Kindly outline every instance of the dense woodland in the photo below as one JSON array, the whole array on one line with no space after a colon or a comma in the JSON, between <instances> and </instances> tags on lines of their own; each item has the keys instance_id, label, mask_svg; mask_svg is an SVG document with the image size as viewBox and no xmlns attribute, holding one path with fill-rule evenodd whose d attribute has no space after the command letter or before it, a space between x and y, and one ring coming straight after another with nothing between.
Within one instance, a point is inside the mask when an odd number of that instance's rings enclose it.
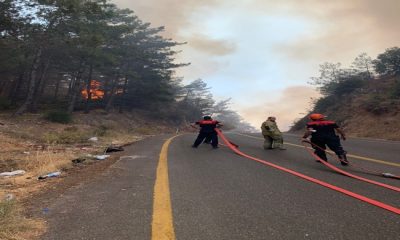
<instances>
[{"instance_id":1,"label":"dense woodland","mask_svg":"<svg viewBox=\"0 0 400 240\"><path fill-rule=\"evenodd\" d=\"M206 83L199 78L186 85L182 85L182 78L176 76L175 70L180 67L185 67L189 63L176 63L175 58L179 51L175 49L183 43L161 37L165 27L154 27L138 18L132 10L120 8L106 0L3 0L0 5L0 110L6 110L18 115L28 112L42 112L51 109L71 114L75 111L83 111L87 113L94 109L102 109L106 112L111 113L143 109L156 113L159 118L172 119L178 124L193 121L205 114L212 114L223 117L232 126L238 126L244 130L250 128L237 113L229 109L229 99L218 103L214 100Z\"/></svg>"},{"instance_id":2,"label":"dense woodland","mask_svg":"<svg viewBox=\"0 0 400 240\"><path fill-rule=\"evenodd\" d=\"M364 119L371 118L376 118L378 123L378 117L389 116L397 116L400 112L400 48L396 47L392 47L385 50L374 59L363 53L356 57L350 67L346 68L341 67L341 63L332 63L326 62L320 65L320 75L316 77L312 77L310 83L318 88L322 96L321 98L312 100L312 109L308 112L318 112L328 115L329 118L337 121L345 126L357 115L363 114ZM305 123L310 119L306 116L295 122L290 131L296 131L304 129Z\"/></svg>"}]
</instances>

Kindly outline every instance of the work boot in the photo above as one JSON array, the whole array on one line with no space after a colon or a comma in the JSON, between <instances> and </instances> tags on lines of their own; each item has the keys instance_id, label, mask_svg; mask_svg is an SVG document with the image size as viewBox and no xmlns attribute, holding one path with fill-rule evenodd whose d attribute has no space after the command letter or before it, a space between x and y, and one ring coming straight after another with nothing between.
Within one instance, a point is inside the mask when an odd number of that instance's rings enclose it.
<instances>
[{"instance_id":1,"label":"work boot","mask_svg":"<svg viewBox=\"0 0 400 240\"><path fill-rule=\"evenodd\" d=\"M278 148L280 149L278 150L288 150L282 146Z\"/></svg>"},{"instance_id":2,"label":"work boot","mask_svg":"<svg viewBox=\"0 0 400 240\"><path fill-rule=\"evenodd\" d=\"M338 155L338 157L342 166L346 166L350 163L349 162L347 159L346 153L345 153L341 155Z\"/></svg>"}]
</instances>

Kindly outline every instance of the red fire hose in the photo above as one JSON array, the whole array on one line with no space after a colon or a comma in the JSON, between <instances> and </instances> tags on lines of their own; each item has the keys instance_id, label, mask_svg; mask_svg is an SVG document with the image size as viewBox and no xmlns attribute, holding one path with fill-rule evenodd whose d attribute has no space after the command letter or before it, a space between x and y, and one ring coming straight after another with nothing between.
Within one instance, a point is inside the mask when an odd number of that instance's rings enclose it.
<instances>
[{"instance_id":1,"label":"red fire hose","mask_svg":"<svg viewBox=\"0 0 400 240\"><path fill-rule=\"evenodd\" d=\"M306 143L312 144L312 146L319 147L314 144L308 141L303 141L303 146L304 146L307 151L317 160L319 161L326 166L331 169L346 176L376 185L395 191L400 192L400 188L386 184L375 181L368 179L355 175L343 170L336 167L326 161L322 159L313 152L308 147L304 145ZM320 148L320 149L325 151L324 149Z\"/></svg>"},{"instance_id":2,"label":"red fire hose","mask_svg":"<svg viewBox=\"0 0 400 240\"><path fill-rule=\"evenodd\" d=\"M383 177L396 179L400 180L400 176L391 173L385 172L386 173L379 172L369 169L365 168L353 163L349 163L347 164L355 169L359 169L367 173L378 176ZM306 143L310 144L313 148L318 148L335 158L336 160L340 161L340 159L334 154L330 152L329 152L315 144L307 140L308 141L302 141L302 143ZM315 157L318 161L320 160L316 154L311 153L311 155ZM303 144L304 147L308 150L310 149L306 148L308 147Z\"/></svg>"},{"instance_id":3,"label":"red fire hose","mask_svg":"<svg viewBox=\"0 0 400 240\"><path fill-rule=\"evenodd\" d=\"M215 129L219 136L225 143L230 149L239 155L249 159L260 163L277 169L291 174L301 178L320 185L333 190L347 195L365 202L383 209L387 210L396 214L400 215L400 209L379 201L369 198L342 188L335 186L323 181L319 180L289 169L280 166L264 160L253 157L244 153L240 151L231 144L219 129Z\"/></svg>"}]
</instances>

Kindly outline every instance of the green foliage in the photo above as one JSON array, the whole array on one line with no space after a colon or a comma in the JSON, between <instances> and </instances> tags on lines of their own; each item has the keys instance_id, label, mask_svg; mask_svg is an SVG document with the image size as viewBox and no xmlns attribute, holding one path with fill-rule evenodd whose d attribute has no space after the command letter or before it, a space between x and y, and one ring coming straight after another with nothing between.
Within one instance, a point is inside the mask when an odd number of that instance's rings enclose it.
<instances>
[{"instance_id":1,"label":"green foliage","mask_svg":"<svg viewBox=\"0 0 400 240\"><path fill-rule=\"evenodd\" d=\"M3 97L0 97L0 110L8 110L12 109L12 104L10 100Z\"/></svg>"},{"instance_id":2,"label":"green foliage","mask_svg":"<svg viewBox=\"0 0 400 240\"><path fill-rule=\"evenodd\" d=\"M372 72L371 72L373 68L371 56L370 58L367 54L368 53L360 53L355 59L352 64L352 66L357 73L364 75L367 79L371 79L372 77Z\"/></svg>"},{"instance_id":3,"label":"green foliage","mask_svg":"<svg viewBox=\"0 0 400 240\"><path fill-rule=\"evenodd\" d=\"M385 49L387 50L383 53L378 55L377 59L373 61L373 62L376 72L382 75L389 75L396 76L400 75L400 48L396 47L392 47L394 48Z\"/></svg>"},{"instance_id":4,"label":"green foliage","mask_svg":"<svg viewBox=\"0 0 400 240\"><path fill-rule=\"evenodd\" d=\"M51 111L45 114L45 119L52 122L67 124L71 122L72 120L72 115L65 111L57 110L55 111Z\"/></svg>"},{"instance_id":5,"label":"green foliage","mask_svg":"<svg viewBox=\"0 0 400 240\"><path fill-rule=\"evenodd\" d=\"M292 131L304 131L305 129L305 125L306 127L307 122L309 122L308 116L304 116L304 117L298 120L294 121L294 122L290 129Z\"/></svg>"},{"instance_id":6,"label":"green foliage","mask_svg":"<svg viewBox=\"0 0 400 240\"><path fill-rule=\"evenodd\" d=\"M340 96L350 94L358 89L362 88L365 84L365 81L361 79L354 76L347 79L343 80L338 83L337 83L332 92L332 95Z\"/></svg>"},{"instance_id":7,"label":"green foliage","mask_svg":"<svg viewBox=\"0 0 400 240\"><path fill-rule=\"evenodd\" d=\"M311 84L316 85L323 97L314 102L313 112L317 112L328 113L330 118L340 122L346 119L345 113L340 111L342 105L353 98L357 100L356 104L360 104L361 108L375 115L383 114L396 111L398 104L398 100L400 97L400 80L398 77L392 85L391 78L381 78L385 80L378 88L376 83L369 84L373 81L377 81L380 79L373 79L373 75L372 66L376 73L387 76L400 76L400 48L393 47L378 55L377 59L373 60L365 53L361 54L354 60L350 69L346 69L340 68L341 63L327 63L321 64L319 69L320 75L312 78ZM298 130L305 124L306 117L294 123L291 130ZM364 96L369 96L366 101Z\"/></svg>"},{"instance_id":8,"label":"green foliage","mask_svg":"<svg viewBox=\"0 0 400 240\"><path fill-rule=\"evenodd\" d=\"M323 97L318 99L314 104L314 111L317 112L325 112L331 107L337 105L339 99L335 96L326 96L328 97Z\"/></svg>"},{"instance_id":9,"label":"green foliage","mask_svg":"<svg viewBox=\"0 0 400 240\"><path fill-rule=\"evenodd\" d=\"M393 86L391 90L391 96L392 98L396 98L396 99L400 98L400 79L396 79Z\"/></svg>"}]
</instances>

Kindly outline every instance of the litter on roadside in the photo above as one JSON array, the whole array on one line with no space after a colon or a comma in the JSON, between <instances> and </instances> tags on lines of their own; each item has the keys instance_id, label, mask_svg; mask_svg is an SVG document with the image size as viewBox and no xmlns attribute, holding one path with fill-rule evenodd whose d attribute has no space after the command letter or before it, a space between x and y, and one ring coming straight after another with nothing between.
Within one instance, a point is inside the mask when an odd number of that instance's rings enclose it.
<instances>
[{"instance_id":1,"label":"litter on roadside","mask_svg":"<svg viewBox=\"0 0 400 240\"><path fill-rule=\"evenodd\" d=\"M23 175L27 172L23 170L15 170L17 171L7 172L0 173L0 177L7 177L21 175Z\"/></svg>"},{"instance_id":2,"label":"litter on roadside","mask_svg":"<svg viewBox=\"0 0 400 240\"><path fill-rule=\"evenodd\" d=\"M74 159L73 158L72 163L76 164L81 163L82 163L87 160L85 159L87 158L81 157L80 158Z\"/></svg>"},{"instance_id":3,"label":"litter on roadside","mask_svg":"<svg viewBox=\"0 0 400 240\"><path fill-rule=\"evenodd\" d=\"M38 177L39 180L42 180L48 178L57 177L61 175L61 172L57 171L58 172L47 173L49 174L43 175Z\"/></svg>"},{"instance_id":4,"label":"litter on roadside","mask_svg":"<svg viewBox=\"0 0 400 240\"><path fill-rule=\"evenodd\" d=\"M124 150L122 146L111 146L107 147L105 151L106 153L113 152L124 151Z\"/></svg>"},{"instance_id":5,"label":"litter on roadside","mask_svg":"<svg viewBox=\"0 0 400 240\"><path fill-rule=\"evenodd\" d=\"M92 137L87 140L91 141L98 141L98 138L96 137Z\"/></svg>"},{"instance_id":6,"label":"litter on roadside","mask_svg":"<svg viewBox=\"0 0 400 240\"><path fill-rule=\"evenodd\" d=\"M94 158L98 160L104 160L109 157L111 156L109 155L95 155Z\"/></svg>"}]
</instances>

